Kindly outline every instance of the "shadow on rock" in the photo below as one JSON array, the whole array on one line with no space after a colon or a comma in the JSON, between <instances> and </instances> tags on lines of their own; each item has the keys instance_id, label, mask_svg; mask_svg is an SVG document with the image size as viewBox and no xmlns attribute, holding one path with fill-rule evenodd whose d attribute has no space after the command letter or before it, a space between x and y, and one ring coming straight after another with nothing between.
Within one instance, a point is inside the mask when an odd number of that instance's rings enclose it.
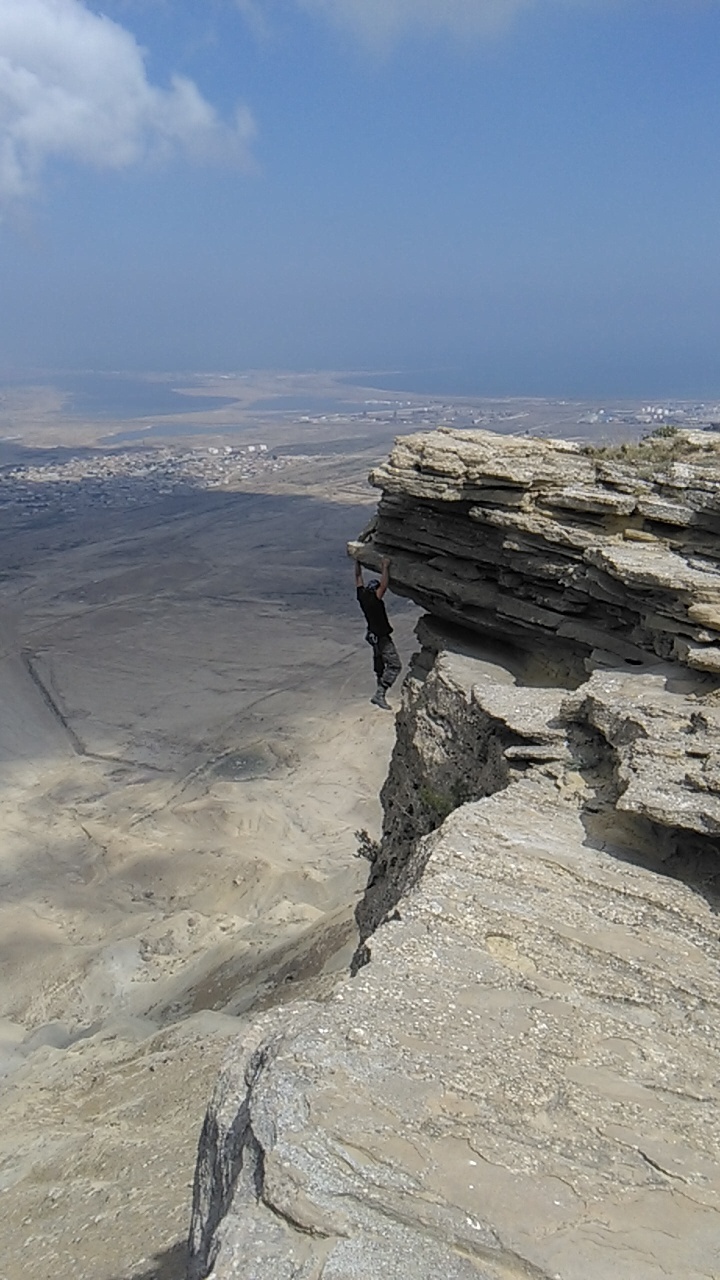
<instances>
[{"instance_id":1,"label":"shadow on rock","mask_svg":"<svg viewBox=\"0 0 720 1280\"><path fill-rule=\"evenodd\" d=\"M185 1280L188 1258L187 1242L182 1239L168 1249L156 1254L150 1263L140 1271L115 1277L114 1280Z\"/></svg>"}]
</instances>

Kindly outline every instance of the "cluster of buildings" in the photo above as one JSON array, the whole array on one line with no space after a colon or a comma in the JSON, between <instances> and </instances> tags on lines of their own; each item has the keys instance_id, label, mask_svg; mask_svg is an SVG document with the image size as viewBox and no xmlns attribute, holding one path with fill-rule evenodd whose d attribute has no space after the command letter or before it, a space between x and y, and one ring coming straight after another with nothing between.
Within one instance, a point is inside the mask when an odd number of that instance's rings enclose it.
<instances>
[{"instance_id":1,"label":"cluster of buildings","mask_svg":"<svg viewBox=\"0 0 720 1280\"><path fill-rule=\"evenodd\" d=\"M21 463L0 467L0 509L42 510L62 505L63 511L70 512L90 505L107 507L145 502L153 496L195 490L227 487L267 472L279 471L287 463L270 452L265 444L239 446L197 447L182 451L165 447L107 452L88 452L58 459Z\"/></svg>"},{"instance_id":2,"label":"cluster of buildings","mask_svg":"<svg viewBox=\"0 0 720 1280\"><path fill-rule=\"evenodd\" d=\"M610 409L601 408L583 413L579 420L583 423L621 423L646 427L655 427L669 425L703 428L715 425L720 421L720 404L659 402L655 404L646 404L637 408L617 407Z\"/></svg>"}]
</instances>

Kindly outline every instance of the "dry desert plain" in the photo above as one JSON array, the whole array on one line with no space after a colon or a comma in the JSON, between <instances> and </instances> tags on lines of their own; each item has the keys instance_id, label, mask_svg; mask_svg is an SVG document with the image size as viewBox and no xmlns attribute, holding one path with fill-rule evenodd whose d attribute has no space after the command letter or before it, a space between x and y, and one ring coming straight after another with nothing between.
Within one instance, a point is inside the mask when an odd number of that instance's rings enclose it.
<instances>
[{"instance_id":1,"label":"dry desert plain","mask_svg":"<svg viewBox=\"0 0 720 1280\"><path fill-rule=\"evenodd\" d=\"M367 874L353 832L380 828L379 794L392 744L395 719L368 704L374 685L344 544L367 519L374 497L365 482L370 463L385 452L393 429L378 423L375 451L364 439L313 458L291 453L284 469L260 468L234 488L191 487L166 494L130 481L111 505L82 504L83 479L65 480L62 501L34 508L41 484L29 485L28 503L0 508L0 883L0 1218L2 1225L1 1280L130 1280L182 1276L195 1152L204 1109L221 1061L246 1009L321 988L353 947L353 907ZM27 392L26 437L6 443L6 461L27 460L27 443L91 447L93 424L54 421L34 434ZM297 426L255 422L246 438L298 445ZM399 646L408 656L414 613L398 601L394 610ZM213 449L229 438L218 424Z\"/></svg>"},{"instance_id":2,"label":"dry desert plain","mask_svg":"<svg viewBox=\"0 0 720 1280\"><path fill-rule=\"evenodd\" d=\"M431 404L419 396L390 397L331 375L245 375L234 378L105 380L98 408L98 378L0 387L0 1162L1 1280L181 1280L197 1137L219 1066L249 1009L326 989L353 949L353 909L368 869L356 855L356 829L380 830L379 794L392 746L395 718L368 705L374 683L344 546L366 522L376 499L365 478L398 433L446 422L585 436L598 429L592 407L534 402ZM414 609L392 599L398 645L406 660L413 647ZM637 435L628 408L608 430Z\"/></svg>"}]
</instances>

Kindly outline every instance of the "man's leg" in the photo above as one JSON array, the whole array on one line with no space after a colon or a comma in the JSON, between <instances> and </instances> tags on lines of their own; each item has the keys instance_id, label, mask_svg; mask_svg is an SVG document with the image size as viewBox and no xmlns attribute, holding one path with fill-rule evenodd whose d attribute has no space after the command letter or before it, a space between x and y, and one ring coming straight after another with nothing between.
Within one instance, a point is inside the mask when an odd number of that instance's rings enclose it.
<instances>
[{"instance_id":1,"label":"man's leg","mask_svg":"<svg viewBox=\"0 0 720 1280\"><path fill-rule=\"evenodd\" d=\"M399 655L390 637L382 637L376 646L375 653L378 661L373 664L378 680L377 692L370 701L383 709L392 709L386 698L386 692L395 681L401 669L401 663Z\"/></svg>"},{"instance_id":2,"label":"man's leg","mask_svg":"<svg viewBox=\"0 0 720 1280\"><path fill-rule=\"evenodd\" d=\"M400 656L390 636L381 638L378 646L383 666L378 679L384 690L389 689L395 681L400 673L402 666Z\"/></svg>"},{"instance_id":3,"label":"man's leg","mask_svg":"<svg viewBox=\"0 0 720 1280\"><path fill-rule=\"evenodd\" d=\"M370 701L374 704L383 709L391 710L390 705L387 701L385 695L385 684L386 662L384 648L384 642L381 638L373 646L373 666L377 681L377 689Z\"/></svg>"},{"instance_id":4,"label":"man's leg","mask_svg":"<svg viewBox=\"0 0 720 1280\"><path fill-rule=\"evenodd\" d=\"M381 683L385 665L381 650L381 642L379 641L373 644L373 668L378 684Z\"/></svg>"}]
</instances>

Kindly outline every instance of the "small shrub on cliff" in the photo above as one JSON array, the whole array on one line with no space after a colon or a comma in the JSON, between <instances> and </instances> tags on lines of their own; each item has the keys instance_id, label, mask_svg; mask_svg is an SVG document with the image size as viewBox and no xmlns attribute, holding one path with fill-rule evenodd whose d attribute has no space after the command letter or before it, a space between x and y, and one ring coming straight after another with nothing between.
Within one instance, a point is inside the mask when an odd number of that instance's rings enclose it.
<instances>
[{"instance_id":1,"label":"small shrub on cliff","mask_svg":"<svg viewBox=\"0 0 720 1280\"><path fill-rule=\"evenodd\" d=\"M358 829L354 834L357 841L357 850L355 856L364 858L371 863L375 862L379 856L381 849L380 843L372 839L366 829Z\"/></svg>"},{"instance_id":2,"label":"small shrub on cliff","mask_svg":"<svg viewBox=\"0 0 720 1280\"><path fill-rule=\"evenodd\" d=\"M434 826L438 826L457 808L471 798L461 783L454 783L447 792L439 790L426 784L419 789L418 798L431 818Z\"/></svg>"},{"instance_id":3,"label":"small shrub on cliff","mask_svg":"<svg viewBox=\"0 0 720 1280\"><path fill-rule=\"evenodd\" d=\"M455 806L451 795L434 789L426 785L419 789L418 797L421 803L430 813L439 825L452 811Z\"/></svg>"},{"instance_id":4,"label":"small shrub on cliff","mask_svg":"<svg viewBox=\"0 0 720 1280\"><path fill-rule=\"evenodd\" d=\"M602 461L616 461L634 466L640 475L650 474L653 470L680 460L698 452L698 446L692 441L677 427L671 424L663 424L637 441L611 445L585 445L582 450L585 455Z\"/></svg>"},{"instance_id":5,"label":"small shrub on cliff","mask_svg":"<svg viewBox=\"0 0 720 1280\"><path fill-rule=\"evenodd\" d=\"M675 437L679 434L679 429L676 425L665 423L658 427L643 438L649 440L664 439L671 439Z\"/></svg>"}]
</instances>

